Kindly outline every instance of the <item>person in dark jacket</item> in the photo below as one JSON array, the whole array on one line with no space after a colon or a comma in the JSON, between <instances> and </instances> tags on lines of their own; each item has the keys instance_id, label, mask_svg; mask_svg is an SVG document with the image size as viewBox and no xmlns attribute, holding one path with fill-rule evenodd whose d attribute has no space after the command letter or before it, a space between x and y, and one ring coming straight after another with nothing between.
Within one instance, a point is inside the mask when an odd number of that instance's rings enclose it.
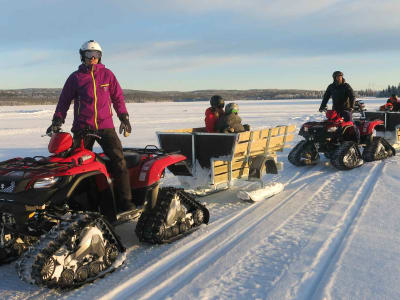
<instances>
[{"instance_id":1,"label":"person in dark jacket","mask_svg":"<svg viewBox=\"0 0 400 300\"><path fill-rule=\"evenodd\" d=\"M219 118L221 118L224 114L224 99L219 95L215 95L211 97L210 102L211 107L207 108L205 112L205 125L206 131L210 133L214 133L217 132L215 126Z\"/></svg>"},{"instance_id":2,"label":"person in dark jacket","mask_svg":"<svg viewBox=\"0 0 400 300\"><path fill-rule=\"evenodd\" d=\"M343 77L343 73L339 71L335 71L332 76L334 81L327 88L325 93L321 104L319 110L321 112L327 109L327 103L331 97L333 104L332 109L336 111L343 117L344 121L352 121L352 112L354 108L355 96L354 92L350 85L347 83Z\"/></svg>"},{"instance_id":3,"label":"person in dark jacket","mask_svg":"<svg viewBox=\"0 0 400 300\"><path fill-rule=\"evenodd\" d=\"M72 100L74 100L74 118L72 130L74 137L74 145L79 145L83 136L85 136L84 142L87 149L92 149L95 139L94 137L84 135L85 130L95 131L100 138L96 140L100 145L105 153L111 161L112 171L117 192L117 205L119 210L124 211L136 209L132 199L129 174L126 165L121 142L116 133L113 122L111 104L118 115L121 122L119 130L126 138L131 132L131 126L124 99L123 92L114 74L101 63L102 54L102 50L99 44L95 40L91 40L84 43L81 47L79 51L82 64L79 66L78 70L72 73L68 78L61 93L53 118L51 126L48 128L46 133L50 135L54 132L58 132L64 122Z\"/></svg>"},{"instance_id":4,"label":"person in dark jacket","mask_svg":"<svg viewBox=\"0 0 400 300\"><path fill-rule=\"evenodd\" d=\"M217 121L216 126L216 130L221 133L234 133L243 132L247 130L249 130L248 125L246 125L247 129L241 124L241 119L238 114L239 108L237 104L235 103L229 103L225 108L225 115Z\"/></svg>"}]
</instances>

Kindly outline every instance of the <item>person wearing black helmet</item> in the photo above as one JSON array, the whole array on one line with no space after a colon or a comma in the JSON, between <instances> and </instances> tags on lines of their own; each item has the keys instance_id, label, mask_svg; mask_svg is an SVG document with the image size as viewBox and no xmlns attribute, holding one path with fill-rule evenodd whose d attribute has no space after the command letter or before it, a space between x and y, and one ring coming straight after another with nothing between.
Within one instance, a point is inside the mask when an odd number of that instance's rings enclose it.
<instances>
[{"instance_id":1,"label":"person wearing black helmet","mask_svg":"<svg viewBox=\"0 0 400 300\"><path fill-rule=\"evenodd\" d=\"M321 112L327 109L327 104L330 98L332 98L333 106L332 104L332 109L336 111L343 117L344 121L352 121L352 112L354 108L355 99L355 95L353 90L349 84L344 80L342 71L335 71L332 76L334 81L328 86L326 90L321 104L319 110Z\"/></svg>"},{"instance_id":2,"label":"person wearing black helmet","mask_svg":"<svg viewBox=\"0 0 400 300\"><path fill-rule=\"evenodd\" d=\"M218 119L224 115L224 104L225 106L224 99L219 95L215 95L211 97L210 102L211 107L207 108L206 112L205 113L205 123L206 131L210 133L212 133L217 132L215 128L216 122L217 124Z\"/></svg>"},{"instance_id":3,"label":"person wearing black helmet","mask_svg":"<svg viewBox=\"0 0 400 300\"><path fill-rule=\"evenodd\" d=\"M250 130L250 129L249 125L242 125L241 121L242 121L238 114L239 108L237 104L233 102L226 105L225 110L225 115L218 120L216 124L216 128L217 132L224 133L235 133L242 132Z\"/></svg>"}]
</instances>

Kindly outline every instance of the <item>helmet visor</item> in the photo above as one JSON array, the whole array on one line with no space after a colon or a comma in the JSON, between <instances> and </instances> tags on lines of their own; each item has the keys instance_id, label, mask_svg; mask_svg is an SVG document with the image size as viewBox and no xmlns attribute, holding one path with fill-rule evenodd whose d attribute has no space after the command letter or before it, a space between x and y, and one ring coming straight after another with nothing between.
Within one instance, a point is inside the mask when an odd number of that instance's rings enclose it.
<instances>
[{"instance_id":1,"label":"helmet visor","mask_svg":"<svg viewBox=\"0 0 400 300\"><path fill-rule=\"evenodd\" d=\"M90 59L93 57L97 59L100 59L102 55L103 54L99 51L95 50L90 50L92 51L85 51L84 54L85 58Z\"/></svg>"}]
</instances>

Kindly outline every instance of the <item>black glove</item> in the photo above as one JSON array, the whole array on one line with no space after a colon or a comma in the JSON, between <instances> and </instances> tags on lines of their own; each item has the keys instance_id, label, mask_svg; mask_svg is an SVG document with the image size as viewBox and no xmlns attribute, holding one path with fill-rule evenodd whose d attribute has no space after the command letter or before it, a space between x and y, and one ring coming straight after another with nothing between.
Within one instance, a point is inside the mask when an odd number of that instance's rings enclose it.
<instances>
[{"instance_id":1,"label":"black glove","mask_svg":"<svg viewBox=\"0 0 400 300\"><path fill-rule=\"evenodd\" d=\"M244 124L243 126L245 130L246 131L250 131L250 125L248 124Z\"/></svg>"},{"instance_id":2,"label":"black glove","mask_svg":"<svg viewBox=\"0 0 400 300\"><path fill-rule=\"evenodd\" d=\"M322 106L322 104L319 109L319 112L323 112L327 111L327 107L326 106Z\"/></svg>"},{"instance_id":3,"label":"black glove","mask_svg":"<svg viewBox=\"0 0 400 300\"><path fill-rule=\"evenodd\" d=\"M51 136L52 133L60 132L61 131L61 127L64 122L61 118L57 117L54 117L52 121L52 123L46 131L46 135L47 135Z\"/></svg>"},{"instance_id":4,"label":"black glove","mask_svg":"<svg viewBox=\"0 0 400 300\"><path fill-rule=\"evenodd\" d=\"M122 134L122 132L124 136L127 137L130 135L132 129L131 125L129 121L129 115L127 114L121 114L119 117L121 124L119 128L119 133Z\"/></svg>"}]
</instances>

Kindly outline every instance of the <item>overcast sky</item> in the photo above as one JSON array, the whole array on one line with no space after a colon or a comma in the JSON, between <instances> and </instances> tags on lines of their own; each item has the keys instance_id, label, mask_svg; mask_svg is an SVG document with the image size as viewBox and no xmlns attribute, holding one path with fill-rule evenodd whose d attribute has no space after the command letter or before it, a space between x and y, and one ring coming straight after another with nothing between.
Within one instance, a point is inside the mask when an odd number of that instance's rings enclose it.
<instances>
[{"instance_id":1,"label":"overcast sky","mask_svg":"<svg viewBox=\"0 0 400 300\"><path fill-rule=\"evenodd\" d=\"M103 48L103 63L114 72L123 88L143 90L175 90L277 88L288 88L324 90L332 80L331 73L339 69L354 89L381 89L390 84L397 85L400 81L400 31L400 0L232 0L142 0L84 1L38 0L10 1L0 0L0 89L27 88L61 88L66 79L80 64L78 49L88 39L96 39Z\"/></svg>"}]
</instances>

